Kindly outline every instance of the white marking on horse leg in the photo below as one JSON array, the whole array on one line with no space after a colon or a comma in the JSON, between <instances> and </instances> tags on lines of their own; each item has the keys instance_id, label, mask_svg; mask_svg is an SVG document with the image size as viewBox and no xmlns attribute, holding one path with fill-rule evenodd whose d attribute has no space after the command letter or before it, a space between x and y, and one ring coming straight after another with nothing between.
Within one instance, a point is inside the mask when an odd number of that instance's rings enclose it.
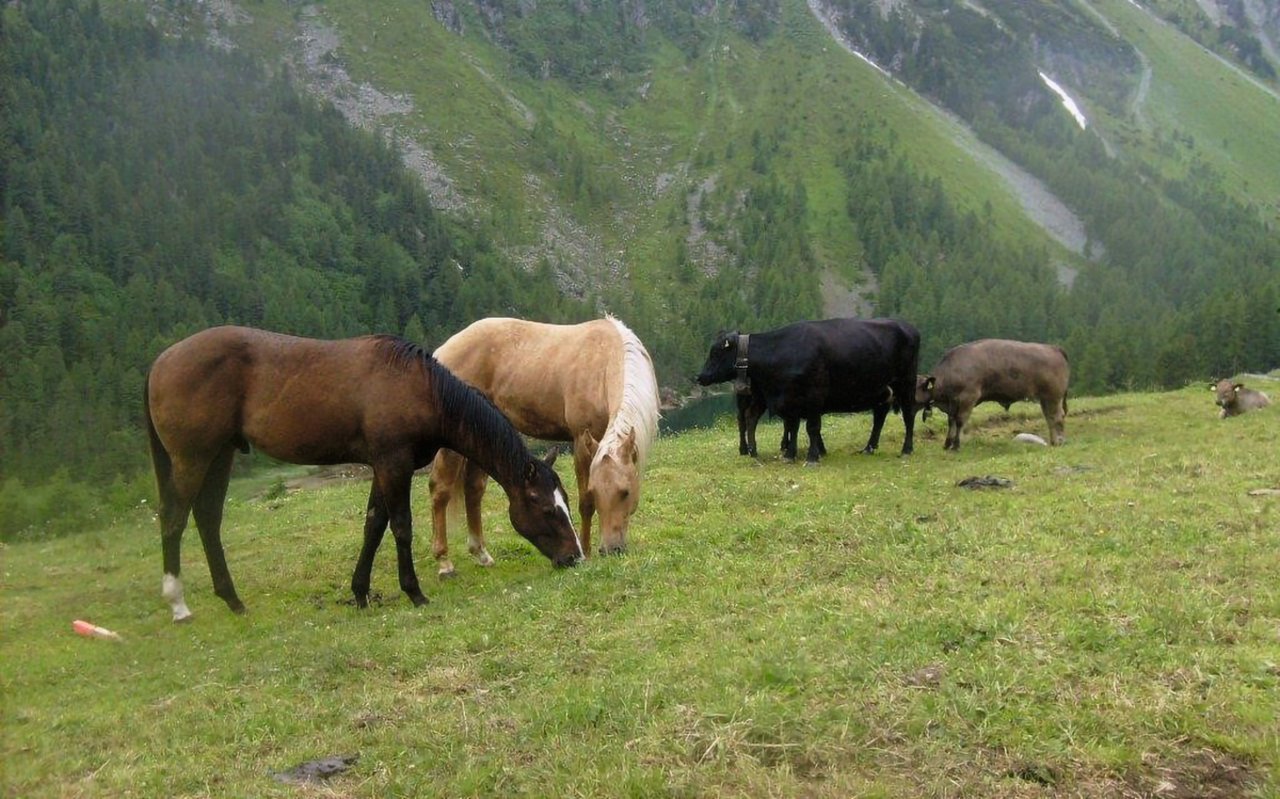
<instances>
[{"instance_id":1,"label":"white marking on horse leg","mask_svg":"<svg viewBox=\"0 0 1280 799\"><path fill-rule=\"evenodd\" d=\"M492 566L495 562L483 544L482 539L469 535L468 538L468 550L480 565L486 567Z\"/></svg>"},{"instance_id":2,"label":"white marking on horse leg","mask_svg":"<svg viewBox=\"0 0 1280 799\"><path fill-rule=\"evenodd\" d=\"M482 539L477 537L468 536L468 550L475 559L479 565L486 567L492 566L495 561L487 551Z\"/></svg>"},{"instance_id":3,"label":"white marking on horse leg","mask_svg":"<svg viewBox=\"0 0 1280 799\"><path fill-rule=\"evenodd\" d=\"M451 561L446 557L438 559L438 576L442 578L454 577L456 573L455 568Z\"/></svg>"},{"instance_id":4,"label":"white marking on horse leg","mask_svg":"<svg viewBox=\"0 0 1280 799\"><path fill-rule=\"evenodd\" d=\"M179 577L166 573L163 578L162 591L162 596L171 606L174 622L184 622L191 618L192 614L185 602L183 586Z\"/></svg>"},{"instance_id":5,"label":"white marking on horse leg","mask_svg":"<svg viewBox=\"0 0 1280 799\"><path fill-rule=\"evenodd\" d=\"M572 521L572 516L569 510L566 499L562 491L557 489L554 494L554 503L564 514L570 526L574 533L578 554L580 560L585 559L585 555L582 547L581 540Z\"/></svg>"}]
</instances>

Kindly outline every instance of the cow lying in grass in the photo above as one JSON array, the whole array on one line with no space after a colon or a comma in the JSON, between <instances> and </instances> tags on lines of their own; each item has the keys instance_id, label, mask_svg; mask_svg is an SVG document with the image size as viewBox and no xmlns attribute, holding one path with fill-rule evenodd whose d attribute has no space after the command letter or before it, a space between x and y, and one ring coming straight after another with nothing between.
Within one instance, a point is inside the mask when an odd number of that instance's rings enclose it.
<instances>
[{"instance_id":1,"label":"cow lying in grass","mask_svg":"<svg viewBox=\"0 0 1280 799\"><path fill-rule=\"evenodd\" d=\"M1270 405L1270 399L1266 394L1258 390L1246 388L1243 384L1224 379L1210 385L1210 390L1216 393L1216 404L1221 408L1220 418L1226 418L1243 414L1248 411L1262 408Z\"/></svg>"}]
</instances>

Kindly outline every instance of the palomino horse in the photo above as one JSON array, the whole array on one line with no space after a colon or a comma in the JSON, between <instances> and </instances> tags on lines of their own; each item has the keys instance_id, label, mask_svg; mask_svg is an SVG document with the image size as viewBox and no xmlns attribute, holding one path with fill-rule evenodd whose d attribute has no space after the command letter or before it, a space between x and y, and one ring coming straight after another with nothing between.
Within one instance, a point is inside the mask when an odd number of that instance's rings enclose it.
<instances>
[{"instance_id":1,"label":"palomino horse","mask_svg":"<svg viewBox=\"0 0 1280 799\"><path fill-rule=\"evenodd\" d=\"M576 325L552 325L507 318L493 318L477 321L442 344L434 353L438 361L493 400L521 432L539 439L573 442L584 551L590 552L592 515L599 513L603 554L625 551L627 527L639 501L640 473L657 430L659 416L657 384L650 356L634 333L612 316ZM483 566L493 562L485 547L480 510L486 479L484 473L447 449L441 449L431 469L434 551L442 577L455 573L447 551L447 508L462 479L469 535L469 550Z\"/></svg>"},{"instance_id":2,"label":"palomino horse","mask_svg":"<svg viewBox=\"0 0 1280 799\"><path fill-rule=\"evenodd\" d=\"M219 531L234 452L254 447L277 459L300 464L366 463L373 469L362 547L350 585L357 605L367 606L373 558L389 523L396 543L400 587L417 606L426 603L413 565L410 485L414 470L429 464L443 446L462 453L494 477L508 494L512 526L558 566L570 566L583 556L561 483L550 464L534 458L513 426L483 395L461 382L415 344L385 335L330 341L301 338L241 327L217 327L200 332L171 346L156 359L148 375L145 402L153 464L159 489L164 574L162 594L172 607L174 622L190 618L180 578L180 546L189 513L193 513L202 541L216 594L235 612L244 612L225 560Z\"/></svg>"}]
</instances>

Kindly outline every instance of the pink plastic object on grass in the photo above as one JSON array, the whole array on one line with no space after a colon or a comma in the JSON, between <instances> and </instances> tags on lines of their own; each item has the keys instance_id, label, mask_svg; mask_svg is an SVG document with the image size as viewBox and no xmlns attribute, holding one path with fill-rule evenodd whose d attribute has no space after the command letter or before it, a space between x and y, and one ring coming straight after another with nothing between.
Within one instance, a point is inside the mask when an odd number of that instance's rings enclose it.
<instances>
[{"instance_id":1,"label":"pink plastic object on grass","mask_svg":"<svg viewBox=\"0 0 1280 799\"><path fill-rule=\"evenodd\" d=\"M82 636L93 637L119 641L123 639L115 632L83 620L73 620L72 626L74 631Z\"/></svg>"}]
</instances>

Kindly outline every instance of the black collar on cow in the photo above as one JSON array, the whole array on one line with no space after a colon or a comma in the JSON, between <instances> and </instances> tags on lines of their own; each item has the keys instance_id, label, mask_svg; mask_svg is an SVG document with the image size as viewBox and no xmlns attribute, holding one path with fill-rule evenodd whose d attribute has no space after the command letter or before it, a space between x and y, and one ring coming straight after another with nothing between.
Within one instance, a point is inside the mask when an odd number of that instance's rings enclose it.
<instances>
[{"instance_id":1,"label":"black collar on cow","mask_svg":"<svg viewBox=\"0 0 1280 799\"><path fill-rule=\"evenodd\" d=\"M740 394L749 394L751 389L748 374L748 350L749 334L739 334L737 344L737 355L735 361L735 368L737 375L734 383L735 393Z\"/></svg>"}]
</instances>

